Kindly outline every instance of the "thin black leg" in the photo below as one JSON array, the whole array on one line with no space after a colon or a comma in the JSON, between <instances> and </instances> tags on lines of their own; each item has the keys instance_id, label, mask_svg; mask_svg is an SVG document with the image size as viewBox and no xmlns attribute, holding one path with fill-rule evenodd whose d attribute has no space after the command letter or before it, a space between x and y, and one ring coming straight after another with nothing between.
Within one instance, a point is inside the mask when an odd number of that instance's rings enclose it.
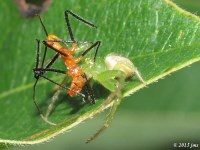
<instances>
[{"instance_id":1,"label":"thin black leg","mask_svg":"<svg viewBox=\"0 0 200 150\"><path fill-rule=\"evenodd\" d=\"M41 77L55 84L64 89L69 90L70 90L78 95L80 95L83 97L85 97L85 95L81 93L77 93L76 91L71 90L71 89L60 84L52 80L45 76L44 75L45 72L54 72L59 73L66 74L66 71L55 69L49 68L52 66L59 56L60 55L68 56L66 54L48 45L47 44L48 41L43 41L45 48L44 54L42 60L41 67L39 67L40 57L39 59L40 53L40 40L37 40L37 45L36 64L34 69L33 69L35 76L36 80L34 85L33 88L33 101L39 113L41 114L41 112L36 102L35 98L36 86L40 77ZM69 19L69 15L73 16L76 19L92 27L96 28L96 26L80 17L72 12L68 10L66 10L65 13L65 18L67 26L71 41L65 41L65 42L74 43L76 42L74 38L72 30ZM44 66L47 51L47 47L51 48L55 51L57 52L49 62ZM98 41L93 44L86 50L82 54L82 56L86 55L91 49L97 46L94 57L94 61L95 63L97 52L98 54L98 49L101 43L102 42ZM86 82L86 88L87 90L92 103L95 103L95 100L93 92L90 86ZM41 24L46 35L48 38L48 33L44 24L40 16L38 16ZM64 41L57 41L59 42L63 42ZM88 78L84 75L86 79Z\"/></svg>"},{"instance_id":2,"label":"thin black leg","mask_svg":"<svg viewBox=\"0 0 200 150\"><path fill-rule=\"evenodd\" d=\"M94 57L94 63L96 61L96 57L98 52L99 47L101 43L101 41L96 41L95 43L89 42L88 43L92 43L92 45L81 54L81 56L85 56L91 49L97 46ZM73 43L73 41L69 41L59 40L47 40L43 41L43 45L44 44L47 46L47 42L52 42L67 43ZM48 47L52 49L62 55L67 56L66 54L60 51L59 51L53 47L49 45L48 46ZM78 43L84 43L84 42L75 42ZM88 42L85 42L86 43Z\"/></svg>"},{"instance_id":3,"label":"thin black leg","mask_svg":"<svg viewBox=\"0 0 200 150\"><path fill-rule=\"evenodd\" d=\"M38 39L36 39L37 43L37 48L36 59L36 63L35 68L38 68L39 64L39 60L40 50L40 40Z\"/></svg>"},{"instance_id":4,"label":"thin black leg","mask_svg":"<svg viewBox=\"0 0 200 150\"><path fill-rule=\"evenodd\" d=\"M45 68L43 68L45 59L46 58L47 46L45 46L45 51L43 56L42 63L40 68L44 69L49 68L50 68L59 56L59 53L56 53L50 61L46 64ZM36 60L36 64L34 69L32 70L37 69L39 68L40 54L40 40L36 39L37 43L37 49ZM37 73L35 72L34 71L35 78L38 79L39 77Z\"/></svg>"},{"instance_id":5,"label":"thin black leg","mask_svg":"<svg viewBox=\"0 0 200 150\"><path fill-rule=\"evenodd\" d=\"M39 76L53 83L54 84L59 86L64 89L69 90L77 94L78 95L79 95L85 98L85 95L81 93L77 93L77 92L73 90L58 83L43 75L41 75Z\"/></svg>"},{"instance_id":6,"label":"thin black leg","mask_svg":"<svg viewBox=\"0 0 200 150\"><path fill-rule=\"evenodd\" d=\"M58 53L67 57L68 55L56 49L52 46L47 44L47 42L45 41L43 41L43 44L47 46Z\"/></svg>"},{"instance_id":7,"label":"thin black leg","mask_svg":"<svg viewBox=\"0 0 200 150\"><path fill-rule=\"evenodd\" d=\"M37 104L35 98L36 86L39 79L40 78L37 78L34 84L33 89L33 101L37 109L39 114L41 114L41 112L38 105Z\"/></svg>"},{"instance_id":8,"label":"thin black leg","mask_svg":"<svg viewBox=\"0 0 200 150\"><path fill-rule=\"evenodd\" d=\"M47 46L45 46L45 49L42 61L41 68L43 68L45 59L46 58Z\"/></svg>"},{"instance_id":9,"label":"thin black leg","mask_svg":"<svg viewBox=\"0 0 200 150\"><path fill-rule=\"evenodd\" d=\"M70 44L74 43L74 41L68 40L43 40L46 42L55 42L67 44L69 43ZM89 43L93 44L93 42L91 41L76 41L77 44L85 44Z\"/></svg>"},{"instance_id":10,"label":"thin black leg","mask_svg":"<svg viewBox=\"0 0 200 150\"><path fill-rule=\"evenodd\" d=\"M101 41L98 41L96 42L87 49L82 53L82 56L84 56L93 48L97 46L94 57L94 63L96 61L96 57L98 52L99 47L101 43Z\"/></svg>"},{"instance_id":11,"label":"thin black leg","mask_svg":"<svg viewBox=\"0 0 200 150\"><path fill-rule=\"evenodd\" d=\"M89 101L93 103L94 105L96 102L93 90L92 89L88 82L88 80L86 75L84 72L83 76L86 80L86 84L85 85L88 96Z\"/></svg>"},{"instance_id":12,"label":"thin black leg","mask_svg":"<svg viewBox=\"0 0 200 150\"><path fill-rule=\"evenodd\" d=\"M51 60L46 66L45 68L43 68L43 67L46 55L47 47L45 47L45 51L44 53L41 68L39 68L40 56L40 40L36 39L37 43L37 49L36 60L36 64L34 69L33 68L35 79L36 77L36 80L33 87L33 101L37 109L39 114L42 114L40 110L38 105L37 105L35 97L36 89L37 84L39 79L41 75L45 73L45 72L37 72L34 70L41 69L46 69L47 71L47 68L48 68L55 62L59 55L58 53L55 55L54 56Z\"/></svg>"},{"instance_id":13,"label":"thin black leg","mask_svg":"<svg viewBox=\"0 0 200 150\"><path fill-rule=\"evenodd\" d=\"M50 63L49 61L45 67L46 68L50 68L50 66L52 66L55 61L56 61L59 56L59 53L56 53L50 61Z\"/></svg>"},{"instance_id":14,"label":"thin black leg","mask_svg":"<svg viewBox=\"0 0 200 150\"><path fill-rule=\"evenodd\" d=\"M96 60L96 58L100 44L101 44L101 41L97 41L97 46L94 57L94 63Z\"/></svg>"},{"instance_id":15,"label":"thin black leg","mask_svg":"<svg viewBox=\"0 0 200 150\"><path fill-rule=\"evenodd\" d=\"M68 43L66 44L70 43L74 43L74 41L68 40L47 40L49 39L43 41L48 42L53 42L64 43Z\"/></svg>"},{"instance_id":16,"label":"thin black leg","mask_svg":"<svg viewBox=\"0 0 200 150\"><path fill-rule=\"evenodd\" d=\"M88 21L85 20L79 16L75 14L69 10L66 10L65 13L65 18L68 30L70 37L73 42L75 42L75 41L71 27L69 19L69 14L75 18L76 19L92 27L97 28L96 26Z\"/></svg>"},{"instance_id":17,"label":"thin black leg","mask_svg":"<svg viewBox=\"0 0 200 150\"><path fill-rule=\"evenodd\" d=\"M52 72L64 74L66 75L66 71L61 70L57 69L49 68L36 68L32 70L35 72L35 73L41 75L39 74L44 74L46 72Z\"/></svg>"}]
</instances>

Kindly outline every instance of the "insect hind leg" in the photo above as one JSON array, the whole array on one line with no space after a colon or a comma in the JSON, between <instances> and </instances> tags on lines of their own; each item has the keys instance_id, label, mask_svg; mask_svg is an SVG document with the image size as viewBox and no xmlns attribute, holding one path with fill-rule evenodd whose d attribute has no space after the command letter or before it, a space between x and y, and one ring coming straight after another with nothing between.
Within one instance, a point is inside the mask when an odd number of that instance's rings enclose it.
<instances>
[{"instance_id":1,"label":"insect hind leg","mask_svg":"<svg viewBox=\"0 0 200 150\"><path fill-rule=\"evenodd\" d=\"M65 13L65 18L68 30L71 40L75 42L75 41L72 30L71 25L69 19L69 15L73 16L74 18L91 27L96 28L98 28L96 26L88 21L87 21L81 17L77 15L71 11L70 10L66 10Z\"/></svg>"}]
</instances>

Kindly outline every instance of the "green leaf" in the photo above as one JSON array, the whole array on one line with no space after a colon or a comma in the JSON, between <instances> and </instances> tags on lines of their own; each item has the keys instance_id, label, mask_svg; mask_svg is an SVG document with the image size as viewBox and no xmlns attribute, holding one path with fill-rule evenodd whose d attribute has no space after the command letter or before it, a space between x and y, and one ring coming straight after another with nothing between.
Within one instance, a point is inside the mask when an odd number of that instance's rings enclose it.
<instances>
[{"instance_id":1,"label":"green leaf","mask_svg":"<svg viewBox=\"0 0 200 150\"><path fill-rule=\"evenodd\" d=\"M67 1L61 0L59 1L54 1L47 12L43 14L43 19L49 33L55 34L59 37L65 39L69 39L64 18L64 10L69 9L90 21L93 22L98 26L98 30L93 30L71 19L74 33L77 40L90 41L101 40L102 44L98 55L101 60L108 54L113 52L120 55L125 56L132 60L148 84L149 84L163 77L200 59L200 46L199 42L200 32L199 27L200 22L199 18L182 10L168 0L116 0L105 1L107 0L91 1L87 0ZM81 98L77 97L71 98L65 95L65 90L59 97L59 104L48 119L59 124L56 126L51 126L47 124L40 118L32 101L32 97L34 78L32 72L35 62L36 45L35 38L44 39L45 37L38 19L39 18L25 19L21 17L14 3L2 2L0 6L0 10L5 10L0 14L0 18L4 20L0 25L2 30L0 47L3 53L0 55L1 71L0 104L1 108L0 123L0 142L2 147L14 144L33 144L45 141L58 134L70 129L82 121L98 113L100 107L104 99L108 96L109 92L104 89L99 85L95 83L95 94L97 97L97 104L93 105L88 104L82 105ZM46 81L41 80L37 89L37 101L43 112L46 110L51 98L51 94L55 86ZM125 96L129 95L139 89L145 87L135 78L131 78L126 84L123 90ZM56 74L52 77L57 81L62 81L62 76ZM59 67L63 62L59 61L56 66Z\"/></svg>"}]
</instances>

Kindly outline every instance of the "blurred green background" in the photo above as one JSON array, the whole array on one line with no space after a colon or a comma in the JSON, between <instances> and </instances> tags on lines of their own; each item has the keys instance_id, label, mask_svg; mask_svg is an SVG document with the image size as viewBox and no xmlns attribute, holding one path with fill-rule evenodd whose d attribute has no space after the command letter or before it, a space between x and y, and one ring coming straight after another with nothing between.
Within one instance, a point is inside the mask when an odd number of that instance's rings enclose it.
<instances>
[{"instance_id":1,"label":"blurred green background","mask_svg":"<svg viewBox=\"0 0 200 150\"><path fill-rule=\"evenodd\" d=\"M70 149L105 149L148 149L173 149L173 143L177 142L196 143L200 144L200 108L200 94L199 90L200 70L200 62L194 64L190 67L185 68L161 80L157 83L155 83L127 98L123 101L116 114L111 127L104 132L100 137L88 145L83 142L100 128L107 113L107 111L96 116L95 118L88 120L74 128L69 132L60 135L46 143L25 147L17 147L12 149L19 150L23 150L28 149L32 150L47 149L57 149L61 150ZM200 0L175 0L173 1L183 8L200 16Z\"/></svg>"}]
</instances>

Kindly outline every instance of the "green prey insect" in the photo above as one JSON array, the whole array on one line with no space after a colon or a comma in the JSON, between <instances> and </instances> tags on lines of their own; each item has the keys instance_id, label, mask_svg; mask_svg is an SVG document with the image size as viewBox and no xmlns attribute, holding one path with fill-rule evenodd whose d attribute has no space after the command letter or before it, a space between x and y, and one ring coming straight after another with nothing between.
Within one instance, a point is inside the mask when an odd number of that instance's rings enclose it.
<instances>
[{"instance_id":1,"label":"green prey insect","mask_svg":"<svg viewBox=\"0 0 200 150\"><path fill-rule=\"evenodd\" d=\"M109 103L113 102L111 107L110 112L107 117L104 124L103 125L95 134L86 141L86 143L88 143L95 139L99 134L107 128L108 128L112 120L116 110L120 103L123 97L122 96L122 92L123 86L126 81L126 79L130 78L135 75L139 80L141 82L146 85L146 84L140 73L133 63L127 58L125 57L114 54L110 54L105 57L104 62L99 62L93 63L93 62L89 60L87 64L87 62L82 66L84 71L88 77L88 78L92 78L92 79L97 81L107 89L111 92L103 104L100 109L103 109L99 111L102 111Z\"/></svg>"}]
</instances>

